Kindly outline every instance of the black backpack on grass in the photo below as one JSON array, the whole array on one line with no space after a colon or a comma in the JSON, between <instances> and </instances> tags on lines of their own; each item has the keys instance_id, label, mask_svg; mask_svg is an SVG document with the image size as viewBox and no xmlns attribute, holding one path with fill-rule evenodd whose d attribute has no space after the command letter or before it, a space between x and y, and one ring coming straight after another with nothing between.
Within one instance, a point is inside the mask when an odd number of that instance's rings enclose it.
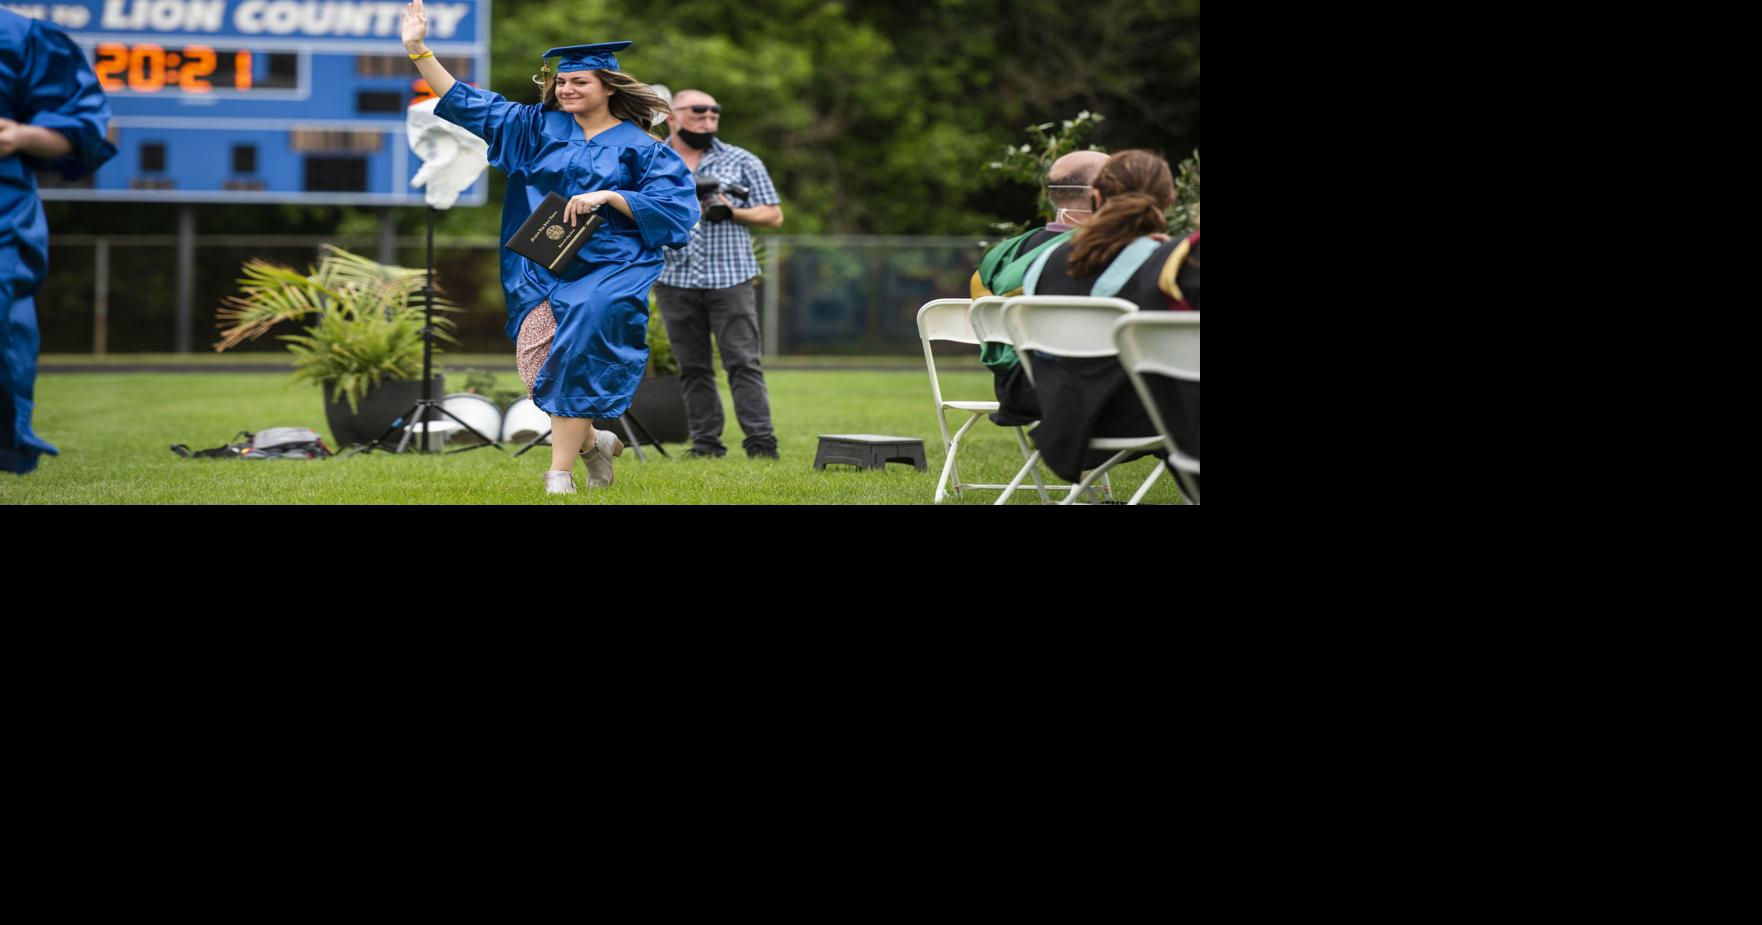
<instances>
[{"instance_id":1,"label":"black backpack on grass","mask_svg":"<svg viewBox=\"0 0 1762 925\"><path fill-rule=\"evenodd\" d=\"M333 453L324 443L318 432L309 428L289 427L277 427L254 433L242 431L235 435L234 440L243 437L245 441L205 450L191 451L186 445L178 444L169 447L173 452L185 458L302 459L319 459L331 457Z\"/></svg>"}]
</instances>

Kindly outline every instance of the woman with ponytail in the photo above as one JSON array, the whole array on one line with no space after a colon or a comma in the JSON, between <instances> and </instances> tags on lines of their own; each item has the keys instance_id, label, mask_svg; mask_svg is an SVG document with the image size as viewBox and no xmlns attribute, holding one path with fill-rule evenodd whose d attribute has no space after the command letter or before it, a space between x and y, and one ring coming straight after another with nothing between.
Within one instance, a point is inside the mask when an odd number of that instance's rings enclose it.
<instances>
[{"instance_id":1,"label":"woman with ponytail","mask_svg":"<svg viewBox=\"0 0 1762 925\"><path fill-rule=\"evenodd\" d=\"M1100 202L1094 214L1071 241L1045 253L1024 277L1024 294L1115 297L1131 301L1142 310L1198 309L1197 274L1198 233L1177 241L1166 234L1166 213L1176 200L1172 173L1165 160L1145 150L1126 150L1111 156L1092 182ZM1156 431L1116 357L1085 359L1043 357L1037 352L1034 363L1042 423L1031 433L1049 468L1065 480L1078 481L1083 470L1102 464L1107 454L1090 457L1086 447L1093 436L1142 436ZM1197 396L1193 396L1194 429L1197 433ZM1193 291L1185 294L1178 285L1192 281Z\"/></svg>"}]
</instances>

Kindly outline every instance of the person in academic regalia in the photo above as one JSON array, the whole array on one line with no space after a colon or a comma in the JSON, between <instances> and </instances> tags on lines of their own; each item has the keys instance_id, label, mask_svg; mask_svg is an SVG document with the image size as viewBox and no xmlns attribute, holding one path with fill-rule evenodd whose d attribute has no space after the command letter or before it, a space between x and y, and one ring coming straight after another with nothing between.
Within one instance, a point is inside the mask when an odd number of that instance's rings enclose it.
<instances>
[{"instance_id":1,"label":"person in academic regalia","mask_svg":"<svg viewBox=\"0 0 1762 925\"><path fill-rule=\"evenodd\" d=\"M619 418L627 411L647 363L648 293L663 269L662 246L682 246L701 216L694 181L680 157L646 130L667 113L667 105L646 86L620 70L614 53L631 45L626 41L552 48L542 58L561 58L554 69L541 61L542 103L527 106L455 80L425 47L427 24L421 0L412 0L404 14L403 39L408 53L439 100L434 113L485 139L490 163L509 175L502 221L502 240L512 236L550 192L568 200L564 218L572 225L598 211L606 220L564 269L554 272L504 247L500 270L510 317L505 331L516 346L516 363L536 405L552 419L552 464L545 478L546 493L574 493L573 464L580 450L589 487L609 486L613 480L612 457L620 454L624 444L610 431L594 431L591 418Z\"/></svg>"},{"instance_id":2,"label":"person in academic regalia","mask_svg":"<svg viewBox=\"0 0 1762 925\"><path fill-rule=\"evenodd\" d=\"M39 337L33 296L47 275L48 228L36 190L35 169L55 170L68 179L77 179L97 169L117 152L106 138L111 112L106 98L82 50L60 28L0 9L0 314L0 470L23 474L34 470L40 453L57 454L57 449L34 433L31 426Z\"/></svg>"},{"instance_id":3,"label":"person in academic regalia","mask_svg":"<svg viewBox=\"0 0 1762 925\"><path fill-rule=\"evenodd\" d=\"M1199 310L1199 234L1173 240L1166 232L1165 213L1175 200L1175 188L1169 164L1150 151L1128 150L1109 156L1092 181L1100 202L1093 216L1071 240L1042 253L1023 275L1023 294L1116 297L1135 303L1140 310ZM1099 465L1111 454L1086 449L1092 437L1153 435L1156 431L1117 357L1081 358L1043 356L1034 354L1034 389L1041 411L1041 424L1030 433L1049 469L1067 481L1079 481L1083 471ZM1179 447L1199 457L1199 390L1196 384L1180 383L1167 422Z\"/></svg>"},{"instance_id":4,"label":"person in academic regalia","mask_svg":"<svg viewBox=\"0 0 1762 925\"><path fill-rule=\"evenodd\" d=\"M1070 240L1095 211L1097 194L1091 183L1109 155L1098 151L1081 151L1065 154L1053 162L1046 177L1047 200L1057 209L1053 222L1002 242L987 252L969 282L972 299L996 295L1007 297L1022 295L1022 278L1040 254ZM1040 419L1038 400L1012 346L990 343L981 345L980 361L994 373L994 391L1001 408L989 416L996 424L1007 426L1027 425Z\"/></svg>"}]
</instances>

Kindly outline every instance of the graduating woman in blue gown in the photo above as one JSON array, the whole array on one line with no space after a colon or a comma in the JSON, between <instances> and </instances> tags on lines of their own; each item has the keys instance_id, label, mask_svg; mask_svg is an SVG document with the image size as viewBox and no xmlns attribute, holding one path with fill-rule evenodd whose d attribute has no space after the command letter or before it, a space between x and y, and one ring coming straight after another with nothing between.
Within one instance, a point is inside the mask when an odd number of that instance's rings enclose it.
<instances>
[{"instance_id":1,"label":"graduating woman in blue gown","mask_svg":"<svg viewBox=\"0 0 1762 925\"><path fill-rule=\"evenodd\" d=\"M106 138L110 107L83 52L60 28L0 9L0 470L26 474L35 468L40 453L56 454L56 449L33 432L31 425L39 338L33 296L47 274L48 230L36 189L34 169L51 169L72 180L93 172L117 152Z\"/></svg>"},{"instance_id":2,"label":"graduating woman in blue gown","mask_svg":"<svg viewBox=\"0 0 1762 925\"><path fill-rule=\"evenodd\" d=\"M514 104L499 95L454 80L425 47L427 24L421 0L413 0L405 11L403 37L408 54L439 99L435 113L485 139L490 163L508 174L501 238L507 240L550 192L567 199L566 220L572 224L600 211L606 220L567 267L554 273L504 247L500 267L509 316L506 333L513 340L533 401L552 418L552 462L544 483L547 493L573 493L573 466L579 450L590 488L612 484L612 459L624 446L612 432L593 430L591 418L620 418L626 411L647 366L648 294L663 268L662 246L683 246L700 216L694 181L684 162L666 145L646 132L653 114L668 108L651 90L620 70L613 53L632 43L618 42L551 49L544 56L562 58L555 71L543 69L544 101L536 105Z\"/></svg>"}]
</instances>

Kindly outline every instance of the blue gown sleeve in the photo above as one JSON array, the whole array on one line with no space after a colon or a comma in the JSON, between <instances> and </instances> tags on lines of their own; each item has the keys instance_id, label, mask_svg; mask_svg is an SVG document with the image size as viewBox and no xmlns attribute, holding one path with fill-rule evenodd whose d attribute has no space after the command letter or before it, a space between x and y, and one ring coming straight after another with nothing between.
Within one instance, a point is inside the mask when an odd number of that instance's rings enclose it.
<instances>
[{"instance_id":1,"label":"blue gown sleeve","mask_svg":"<svg viewBox=\"0 0 1762 925\"><path fill-rule=\"evenodd\" d=\"M25 54L24 97L18 110L29 124L59 132L69 140L73 151L61 157L47 160L29 158L35 166L60 172L65 179L78 179L98 169L118 152L107 138L111 112L108 101L86 57L72 39L58 28L38 21L30 27Z\"/></svg>"},{"instance_id":2,"label":"blue gown sleeve","mask_svg":"<svg viewBox=\"0 0 1762 925\"><path fill-rule=\"evenodd\" d=\"M466 129L484 140L488 146L487 156L490 164L511 174L527 165L542 142L542 107L536 104L515 104L496 93L457 81L436 105L435 115Z\"/></svg>"},{"instance_id":3,"label":"blue gown sleeve","mask_svg":"<svg viewBox=\"0 0 1762 925\"><path fill-rule=\"evenodd\" d=\"M635 190L620 190L647 247L680 247L688 244L691 230L699 221L700 211L694 178L682 159L666 144L657 144L649 149L647 160Z\"/></svg>"}]
</instances>

